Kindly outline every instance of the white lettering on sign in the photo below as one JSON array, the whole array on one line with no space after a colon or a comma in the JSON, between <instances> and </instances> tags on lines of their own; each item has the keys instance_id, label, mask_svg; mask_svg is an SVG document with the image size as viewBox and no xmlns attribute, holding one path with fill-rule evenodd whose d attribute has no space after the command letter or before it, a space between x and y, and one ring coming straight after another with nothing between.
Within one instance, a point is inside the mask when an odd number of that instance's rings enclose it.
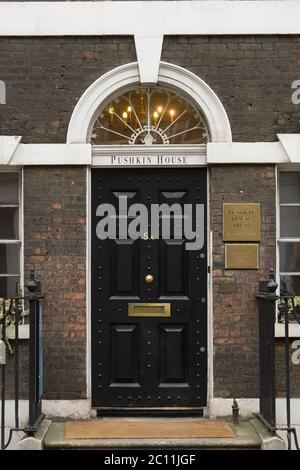
<instances>
[{"instance_id":1,"label":"white lettering on sign","mask_svg":"<svg viewBox=\"0 0 300 470\"><path fill-rule=\"evenodd\" d=\"M135 166L144 165L188 165L188 156L170 156L166 155L144 156L111 156L111 165L131 165Z\"/></svg>"}]
</instances>

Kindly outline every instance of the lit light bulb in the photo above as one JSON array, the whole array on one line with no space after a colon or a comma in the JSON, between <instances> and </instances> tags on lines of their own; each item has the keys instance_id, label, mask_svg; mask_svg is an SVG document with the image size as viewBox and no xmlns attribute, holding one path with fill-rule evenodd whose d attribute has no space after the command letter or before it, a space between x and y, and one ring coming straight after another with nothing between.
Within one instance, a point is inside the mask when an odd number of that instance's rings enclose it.
<instances>
[{"instance_id":1,"label":"lit light bulb","mask_svg":"<svg viewBox=\"0 0 300 470\"><path fill-rule=\"evenodd\" d=\"M153 119L156 126L158 118L159 115L157 111L156 110L153 114Z\"/></svg>"},{"instance_id":2,"label":"lit light bulb","mask_svg":"<svg viewBox=\"0 0 300 470\"><path fill-rule=\"evenodd\" d=\"M157 109L158 113L162 113L163 109L163 107L162 106L158 106Z\"/></svg>"},{"instance_id":3,"label":"lit light bulb","mask_svg":"<svg viewBox=\"0 0 300 470\"><path fill-rule=\"evenodd\" d=\"M110 123L113 124L113 122L114 108L112 107L110 107L108 111L110 115Z\"/></svg>"},{"instance_id":4,"label":"lit light bulb","mask_svg":"<svg viewBox=\"0 0 300 470\"><path fill-rule=\"evenodd\" d=\"M171 109L169 112L169 113L171 117L171 121L172 123L175 115L175 110Z\"/></svg>"},{"instance_id":5,"label":"lit light bulb","mask_svg":"<svg viewBox=\"0 0 300 470\"><path fill-rule=\"evenodd\" d=\"M129 107L128 105L127 110L129 117L129 121L131 124L132 113L131 115L132 111L132 107L130 105Z\"/></svg>"},{"instance_id":6,"label":"lit light bulb","mask_svg":"<svg viewBox=\"0 0 300 470\"><path fill-rule=\"evenodd\" d=\"M126 111L124 111L122 115L123 118L126 123L128 116L128 115Z\"/></svg>"}]
</instances>

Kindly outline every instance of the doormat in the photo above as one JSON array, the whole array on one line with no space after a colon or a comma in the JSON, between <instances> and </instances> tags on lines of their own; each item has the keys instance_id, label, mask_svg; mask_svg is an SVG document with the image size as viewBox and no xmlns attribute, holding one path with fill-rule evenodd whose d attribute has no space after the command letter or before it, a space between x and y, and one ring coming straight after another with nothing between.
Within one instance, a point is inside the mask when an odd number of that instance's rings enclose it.
<instances>
[{"instance_id":1,"label":"doormat","mask_svg":"<svg viewBox=\"0 0 300 470\"><path fill-rule=\"evenodd\" d=\"M148 439L189 438L234 438L235 434L226 422L217 420L216 421L206 420L199 421L171 420L134 420L104 419L98 419L86 421L68 421L65 425L65 439Z\"/></svg>"}]
</instances>

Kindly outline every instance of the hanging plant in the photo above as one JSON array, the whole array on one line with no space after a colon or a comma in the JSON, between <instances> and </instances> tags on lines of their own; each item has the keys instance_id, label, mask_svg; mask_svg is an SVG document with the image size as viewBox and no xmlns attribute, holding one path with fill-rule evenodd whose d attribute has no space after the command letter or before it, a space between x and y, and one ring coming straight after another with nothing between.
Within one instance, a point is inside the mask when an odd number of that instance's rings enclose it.
<instances>
[{"instance_id":1,"label":"hanging plant","mask_svg":"<svg viewBox=\"0 0 300 470\"><path fill-rule=\"evenodd\" d=\"M300 323L300 297L298 296L294 296L296 297L291 297L287 299L287 303L288 315L289 322L293 323L297 322ZM285 321L285 303L284 298L280 298L278 301L278 322L280 323L284 323Z\"/></svg>"}]
</instances>

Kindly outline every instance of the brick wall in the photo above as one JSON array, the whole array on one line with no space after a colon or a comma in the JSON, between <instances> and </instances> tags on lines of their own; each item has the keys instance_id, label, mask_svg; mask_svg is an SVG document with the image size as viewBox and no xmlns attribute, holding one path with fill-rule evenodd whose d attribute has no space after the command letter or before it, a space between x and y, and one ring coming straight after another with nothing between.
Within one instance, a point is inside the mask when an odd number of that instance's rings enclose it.
<instances>
[{"instance_id":1,"label":"brick wall","mask_svg":"<svg viewBox=\"0 0 300 470\"><path fill-rule=\"evenodd\" d=\"M300 106L293 105L291 101L291 83L295 80L300 78L300 36L221 36L207 37L166 37L164 41L162 60L176 64L188 69L196 74L209 84L219 97L227 112L232 126L233 140L238 141L272 141L277 140L276 133L290 133L299 132Z\"/></svg>"},{"instance_id":2,"label":"brick wall","mask_svg":"<svg viewBox=\"0 0 300 470\"><path fill-rule=\"evenodd\" d=\"M258 363L257 320L255 297L258 281L266 276L270 266L275 266L275 179L273 166L215 166L211 170L211 210L214 247L213 279L214 283L214 354L215 396L230 397L234 396L257 397L257 369ZM85 289L85 170L81 168L63 168L26 168L24 185L25 197L25 262L26 274L34 264L45 291L46 396L50 398L84 398L86 388ZM300 107L291 104L291 82L300 78L300 37L290 36L213 37L165 37L161 60L177 64L190 70L206 81L219 96L230 118L234 141L277 141L276 133L291 133L299 131ZM67 129L72 112L79 98L89 85L104 73L119 65L136 60L133 38L90 37L86 38L61 37L57 38L0 38L0 79L5 81L7 86L7 105L1 105L0 135L23 135L23 142L65 142ZM224 245L222 241L222 203L235 201L262 202L262 241L260 245L261 267L259 271L224 271Z\"/></svg>"},{"instance_id":3,"label":"brick wall","mask_svg":"<svg viewBox=\"0 0 300 470\"><path fill-rule=\"evenodd\" d=\"M214 397L258 397L258 318L256 300L255 296L259 281L268 277L268 269L275 266L275 247L276 243L275 216L275 170L273 166L259 165L254 166L228 165L211 167L211 228L213 232L213 309L214 355ZM256 202L261 203L261 223L260 270L224 270L223 216L223 204L227 202Z\"/></svg>"},{"instance_id":4,"label":"brick wall","mask_svg":"<svg viewBox=\"0 0 300 470\"><path fill-rule=\"evenodd\" d=\"M164 38L162 60L177 64L190 70L206 81L219 96L230 118L234 141L277 141L276 133L291 133L299 131L300 107L291 103L291 83L300 77L300 36L208 36L177 37L173 36ZM79 98L89 85L104 73L119 65L136 60L133 38L89 37L82 38L66 37L45 37L41 38L0 38L0 78L7 83L7 105L1 105L0 123L1 135L23 135L23 142L65 142L67 129L71 114Z\"/></svg>"},{"instance_id":5,"label":"brick wall","mask_svg":"<svg viewBox=\"0 0 300 470\"><path fill-rule=\"evenodd\" d=\"M29 271L34 265L37 277L42 283L42 288L45 295L44 316L45 340L45 396L49 399L76 399L85 397L86 393L86 169L81 167L43 167L41 168L26 168L24 172L24 201L25 275L27 280Z\"/></svg>"},{"instance_id":6,"label":"brick wall","mask_svg":"<svg viewBox=\"0 0 300 470\"><path fill-rule=\"evenodd\" d=\"M22 135L22 143L64 143L70 118L77 101L90 84L106 72L120 65L136 60L133 38L88 37L82 38L78 37L10 38L0 37L0 79L6 81L7 105L1 105L0 122L0 135Z\"/></svg>"}]
</instances>

